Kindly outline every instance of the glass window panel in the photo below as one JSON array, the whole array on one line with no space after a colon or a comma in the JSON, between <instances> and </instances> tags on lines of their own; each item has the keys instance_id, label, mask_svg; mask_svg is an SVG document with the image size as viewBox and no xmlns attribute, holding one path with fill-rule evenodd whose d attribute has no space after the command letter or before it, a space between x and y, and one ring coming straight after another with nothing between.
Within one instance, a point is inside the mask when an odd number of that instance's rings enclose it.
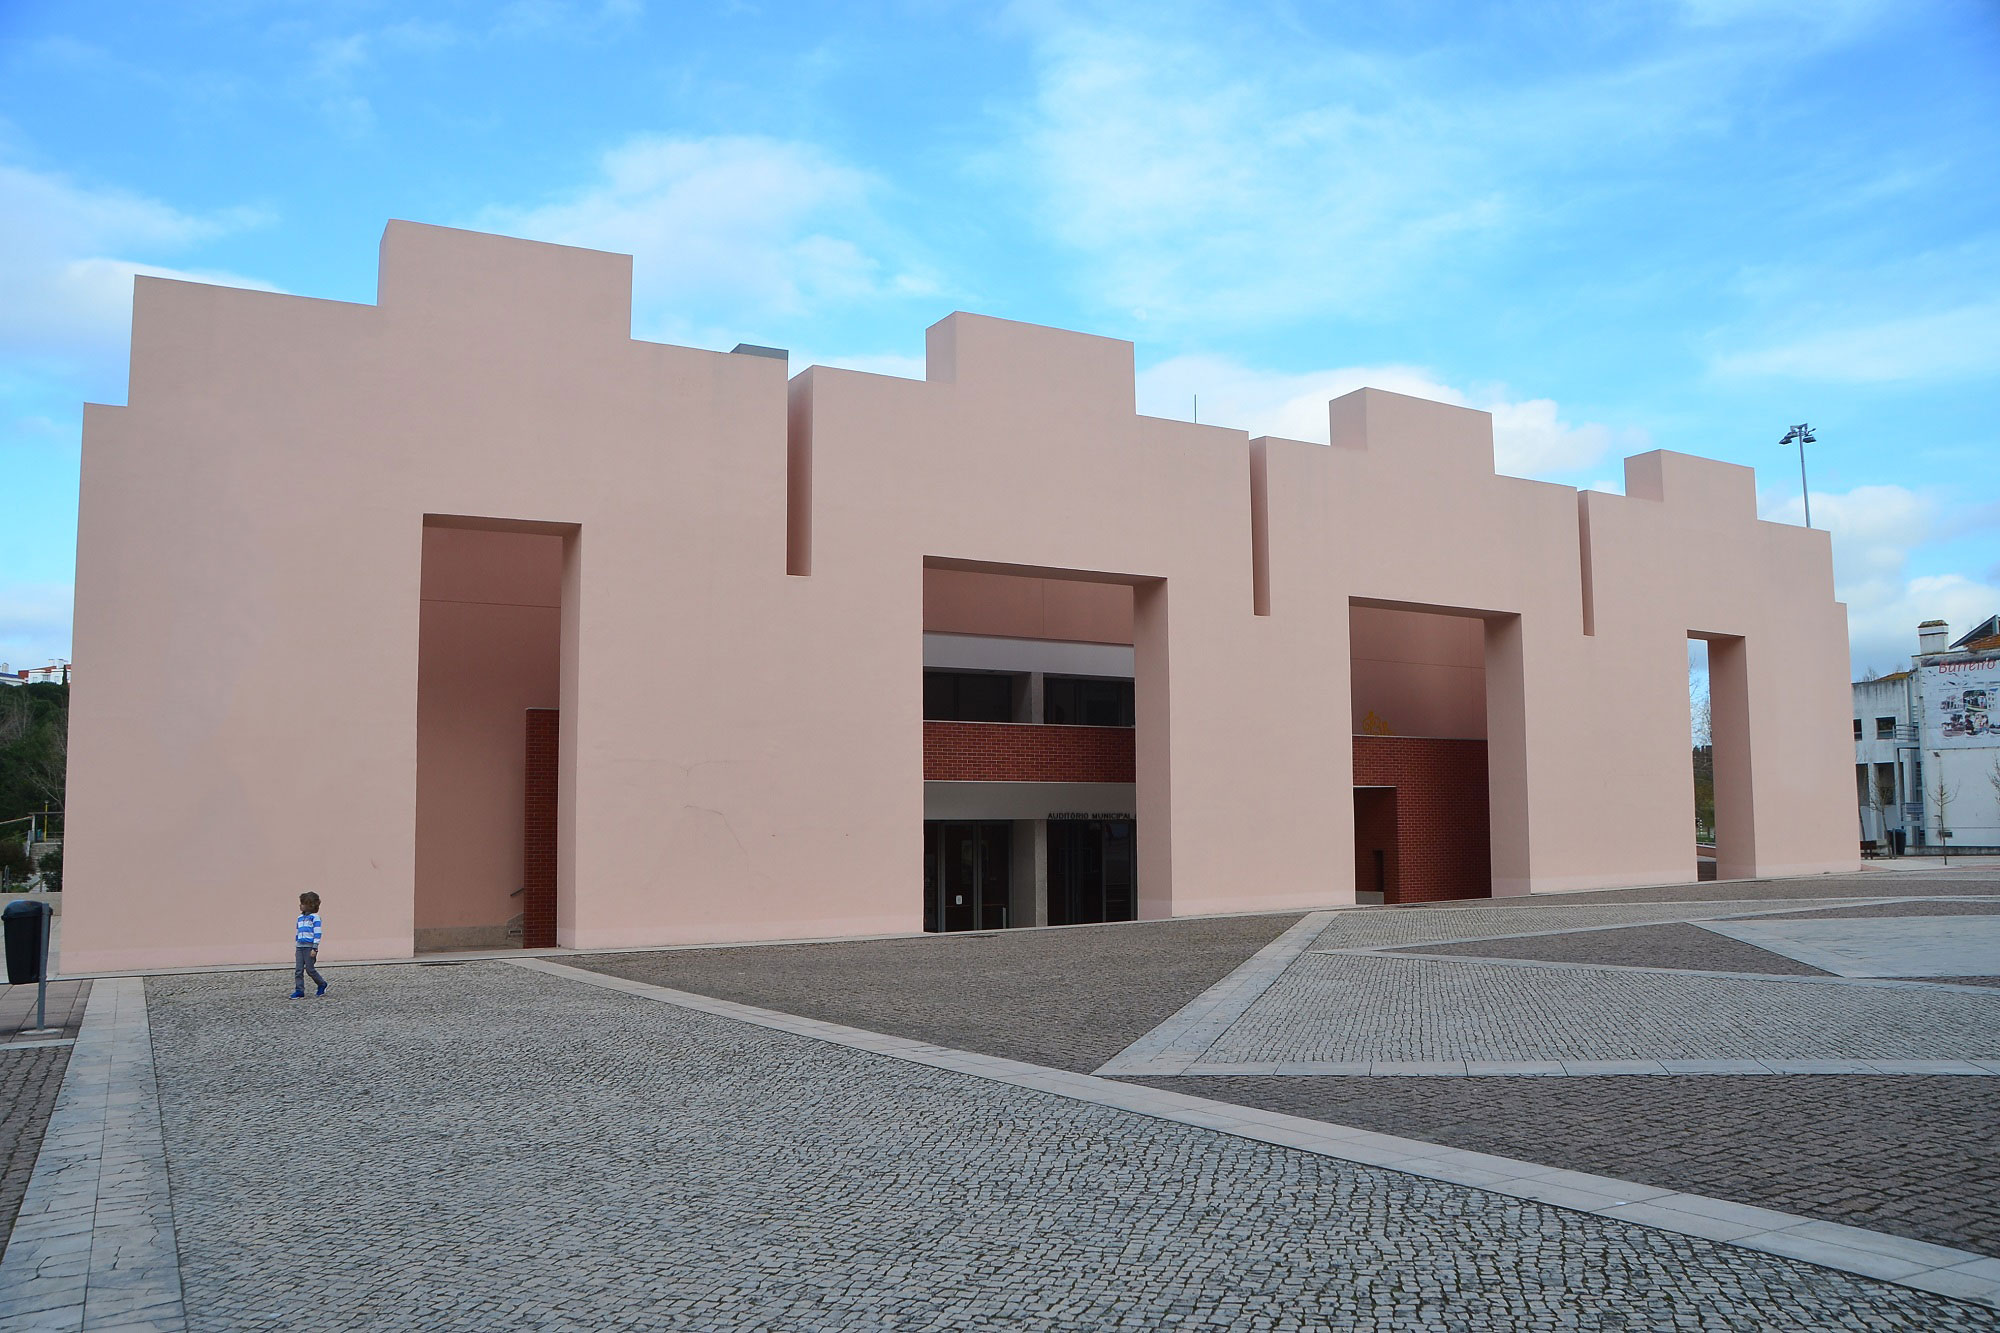
<instances>
[{"instance_id":1,"label":"glass window panel","mask_svg":"<svg viewBox=\"0 0 2000 1333\"><path fill-rule=\"evenodd\" d=\"M1044 721L1054 724L1131 727L1134 723L1134 684L1129 680L1050 676L1046 679L1044 693Z\"/></svg>"},{"instance_id":2,"label":"glass window panel","mask_svg":"<svg viewBox=\"0 0 2000 1333\"><path fill-rule=\"evenodd\" d=\"M945 931L969 930L975 924L977 845L972 824L952 823L944 825L944 888L941 905Z\"/></svg>"},{"instance_id":3,"label":"glass window panel","mask_svg":"<svg viewBox=\"0 0 2000 1333\"><path fill-rule=\"evenodd\" d=\"M1104 919L1108 921L1127 921L1136 919L1135 824L1127 822L1109 822L1103 825L1103 840Z\"/></svg>"},{"instance_id":4,"label":"glass window panel","mask_svg":"<svg viewBox=\"0 0 2000 1333\"><path fill-rule=\"evenodd\" d=\"M1009 722L1012 717L1012 681L1009 676L998 674L967 674L959 677L959 719L966 721L991 722Z\"/></svg>"},{"instance_id":5,"label":"glass window panel","mask_svg":"<svg viewBox=\"0 0 2000 1333\"><path fill-rule=\"evenodd\" d=\"M924 716L926 720L955 721L1006 722L1013 720L1014 677L1006 674L926 671L924 678Z\"/></svg>"},{"instance_id":6,"label":"glass window panel","mask_svg":"<svg viewBox=\"0 0 2000 1333\"><path fill-rule=\"evenodd\" d=\"M940 929L939 909L942 886L940 878L941 863L940 858L942 825L935 821L926 821L924 833L925 840L924 861L924 931L935 932Z\"/></svg>"},{"instance_id":7,"label":"glass window panel","mask_svg":"<svg viewBox=\"0 0 2000 1333\"><path fill-rule=\"evenodd\" d=\"M1067 821L1050 821L1047 826L1048 884L1048 920L1051 925L1074 924L1071 908L1071 867L1074 824Z\"/></svg>"},{"instance_id":8,"label":"glass window panel","mask_svg":"<svg viewBox=\"0 0 2000 1333\"><path fill-rule=\"evenodd\" d=\"M1004 929L1010 925L1010 876L1012 825L1003 821L980 824L980 879L979 929Z\"/></svg>"}]
</instances>

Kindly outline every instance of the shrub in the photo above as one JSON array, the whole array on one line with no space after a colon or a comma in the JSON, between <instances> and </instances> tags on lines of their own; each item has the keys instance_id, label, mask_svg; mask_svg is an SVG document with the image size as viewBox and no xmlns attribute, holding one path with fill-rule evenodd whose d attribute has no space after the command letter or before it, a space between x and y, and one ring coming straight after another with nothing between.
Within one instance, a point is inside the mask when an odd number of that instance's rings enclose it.
<instances>
[{"instance_id":1,"label":"shrub","mask_svg":"<svg viewBox=\"0 0 2000 1333\"><path fill-rule=\"evenodd\" d=\"M9 839L0 841L0 882L11 888L25 888L24 881L33 874L33 864L22 841Z\"/></svg>"},{"instance_id":2,"label":"shrub","mask_svg":"<svg viewBox=\"0 0 2000 1333\"><path fill-rule=\"evenodd\" d=\"M47 892L60 892L62 887L62 850L58 848L44 854L39 861L42 882L40 887Z\"/></svg>"}]
</instances>

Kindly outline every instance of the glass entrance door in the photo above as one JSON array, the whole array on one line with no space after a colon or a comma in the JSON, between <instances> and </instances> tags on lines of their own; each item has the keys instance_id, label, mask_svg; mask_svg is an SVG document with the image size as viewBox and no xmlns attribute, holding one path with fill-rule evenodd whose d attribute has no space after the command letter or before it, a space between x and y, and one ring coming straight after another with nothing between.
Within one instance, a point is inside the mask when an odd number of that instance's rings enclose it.
<instances>
[{"instance_id":1,"label":"glass entrance door","mask_svg":"<svg viewBox=\"0 0 2000 1333\"><path fill-rule=\"evenodd\" d=\"M1002 930L1010 925L1012 825L1004 821L925 821L925 931Z\"/></svg>"},{"instance_id":2,"label":"glass entrance door","mask_svg":"<svg viewBox=\"0 0 2000 1333\"><path fill-rule=\"evenodd\" d=\"M1055 925L1124 921L1136 919L1136 825L1132 821L1052 820L1048 826L1049 923Z\"/></svg>"}]
</instances>

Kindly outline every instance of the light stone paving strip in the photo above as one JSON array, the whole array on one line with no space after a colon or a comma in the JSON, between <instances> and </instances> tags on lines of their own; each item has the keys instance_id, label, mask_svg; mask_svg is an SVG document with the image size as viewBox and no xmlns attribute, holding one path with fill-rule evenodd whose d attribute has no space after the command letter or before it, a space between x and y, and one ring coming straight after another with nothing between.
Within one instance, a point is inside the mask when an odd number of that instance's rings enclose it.
<instances>
[{"instance_id":1,"label":"light stone paving strip","mask_svg":"<svg viewBox=\"0 0 2000 1333\"><path fill-rule=\"evenodd\" d=\"M1391 957L1310 953L1301 957L1203 1056L1203 1065L1344 1061L1664 1061L1668 1060L1951 1061L1983 1065L2000 1060L2000 995L1982 988L1886 988L1827 985L1814 978L1709 977L1654 972L1513 967L1424 956Z\"/></svg>"},{"instance_id":2,"label":"light stone paving strip","mask_svg":"<svg viewBox=\"0 0 2000 1333\"><path fill-rule=\"evenodd\" d=\"M1178 1073L1196 1061L1273 985L1325 930L1335 913L1324 911L1308 914L1149 1034L1141 1038L1096 1072L1100 1075Z\"/></svg>"},{"instance_id":3,"label":"light stone paving strip","mask_svg":"<svg viewBox=\"0 0 2000 1333\"><path fill-rule=\"evenodd\" d=\"M1631 907L1512 909L1500 917L1498 909L1462 909L1450 915L1478 916L1474 926L1444 934L1451 922L1437 909L1427 914L1430 919L1397 929L1384 929L1394 923L1374 919L1363 921L1360 930L1341 933L1331 927L1308 948L1315 952L1387 953L1424 946L1600 933L1631 926L1687 923L1709 929L1735 921L1756 922L1766 917L1781 922L1828 919L1843 909L1886 907L1905 909L1905 919L1924 915L1914 909L1930 903L1962 908L1971 905L2000 907L2000 898L1958 896L1945 899L1836 899L1825 916L1801 909L1796 903L1758 903L1756 910L1747 910L1745 904L1651 904ZM1431 936L1414 945L1401 938L1411 934ZM1500 931L1502 924L1515 924L1515 929ZM1540 922L1519 928L1522 922Z\"/></svg>"},{"instance_id":4,"label":"light stone paving strip","mask_svg":"<svg viewBox=\"0 0 2000 1333\"><path fill-rule=\"evenodd\" d=\"M1394 958L1411 957L1535 970L1578 971L1720 979L1735 981L1746 980L1883 990L1905 990L1928 994L1944 993L1985 994L1992 988L1963 982L1745 972L1547 959L1519 958L1481 954L1456 954L1425 948L1421 953L1371 950L1307 951L1338 956ZM1547 931L1513 938L1533 939L1572 932ZM1573 933L1593 935L1603 933L1596 928ZM1689 924L1705 930L1712 923L1698 922Z\"/></svg>"},{"instance_id":5,"label":"light stone paving strip","mask_svg":"<svg viewBox=\"0 0 2000 1333\"><path fill-rule=\"evenodd\" d=\"M1583 931L1618 926L1793 914L1818 907L1845 907L1908 904L1922 899L1873 896L1841 898L1753 899L1706 901L1571 903L1556 902L1517 906L1471 906L1335 912L1313 950L1369 949Z\"/></svg>"},{"instance_id":6,"label":"light stone paving strip","mask_svg":"<svg viewBox=\"0 0 2000 1333\"><path fill-rule=\"evenodd\" d=\"M916 1042L578 969L544 959L520 959L516 966L888 1057L1344 1161L1381 1168L1707 1240L2000 1308L2000 1258L1721 1200L1306 1119Z\"/></svg>"},{"instance_id":7,"label":"light stone paving strip","mask_svg":"<svg viewBox=\"0 0 2000 1333\"><path fill-rule=\"evenodd\" d=\"M1741 974L1388 950L1410 945L1573 934L1674 919L1709 923L1798 913L1795 900L1452 909L1315 914L1097 1071L1100 1075L1466 1077L1718 1074L1840 1075L1865 1074L2000 1076L2000 994L1991 988L1895 980ZM1915 904L1919 899L1816 900L1817 904ZM1323 917L1327 924L1302 948L1297 939Z\"/></svg>"},{"instance_id":8,"label":"light stone paving strip","mask_svg":"<svg viewBox=\"0 0 2000 1333\"><path fill-rule=\"evenodd\" d=\"M1786 956L1846 978L1895 977L1905 978L2000 975L2000 916L1950 918L1796 919L1773 921L1746 919L1698 922L1703 929Z\"/></svg>"},{"instance_id":9,"label":"light stone paving strip","mask_svg":"<svg viewBox=\"0 0 2000 1333\"><path fill-rule=\"evenodd\" d=\"M186 1326L143 982L124 977L95 983L12 1235L0 1264L0 1333L56 1333L63 1330L180 1333Z\"/></svg>"}]
</instances>

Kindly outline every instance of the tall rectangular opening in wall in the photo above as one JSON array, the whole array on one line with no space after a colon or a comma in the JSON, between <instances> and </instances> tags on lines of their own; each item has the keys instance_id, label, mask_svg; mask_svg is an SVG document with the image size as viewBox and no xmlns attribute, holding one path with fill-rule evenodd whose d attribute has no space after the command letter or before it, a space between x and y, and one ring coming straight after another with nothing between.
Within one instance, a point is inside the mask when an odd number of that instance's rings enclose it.
<instances>
[{"instance_id":1,"label":"tall rectangular opening in wall","mask_svg":"<svg viewBox=\"0 0 2000 1333\"><path fill-rule=\"evenodd\" d=\"M926 930L989 929L1113 921L1168 914L1161 886L1146 900L1138 818L1147 689L1165 687L1141 663L1164 650L1164 585L1077 572L927 560L923 573L924 904Z\"/></svg>"},{"instance_id":2,"label":"tall rectangular opening in wall","mask_svg":"<svg viewBox=\"0 0 2000 1333\"><path fill-rule=\"evenodd\" d=\"M1716 823L1714 753L1708 643L1698 635L1688 638L1688 677L1691 765L1693 792L1693 832L1695 847L1694 875L1697 880L1714 880L1717 873L1715 829Z\"/></svg>"},{"instance_id":3,"label":"tall rectangular opening in wall","mask_svg":"<svg viewBox=\"0 0 2000 1333\"><path fill-rule=\"evenodd\" d=\"M1356 895L1361 902L1426 902L1490 896L1493 884L1487 724L1487 621L1479 615L1455 609L1358 600L1350 604L1350 665L1353 715Z\"/></svg>"},{"instance_id":4,"label":"tall rectangular opening in wall","mask_svg":"<svg viewBox=\"0 0 2000 1333\"><path fill-rule=\"evenodd\" d=\"M1757 863L1748 672L1748 645L1742 636L1696 631L1689 638L1703 642L1707 660L1707 696L1714 797L1714 875L1721 880L1755 877Z\"/></svg>"},{"instance_id":5,"label":"tall rectangular opening in wall","mask_svg":"<svg viewBox=\"0 0 2000 1333\"><path fill-rule=\"evenodd\" d=\"M423 524L417 720L415 947L419 952L555 944L556 806L560 782L559 731L565 566L576 532L569 526L431 514Z\"/></svg>"}]
</instances>

